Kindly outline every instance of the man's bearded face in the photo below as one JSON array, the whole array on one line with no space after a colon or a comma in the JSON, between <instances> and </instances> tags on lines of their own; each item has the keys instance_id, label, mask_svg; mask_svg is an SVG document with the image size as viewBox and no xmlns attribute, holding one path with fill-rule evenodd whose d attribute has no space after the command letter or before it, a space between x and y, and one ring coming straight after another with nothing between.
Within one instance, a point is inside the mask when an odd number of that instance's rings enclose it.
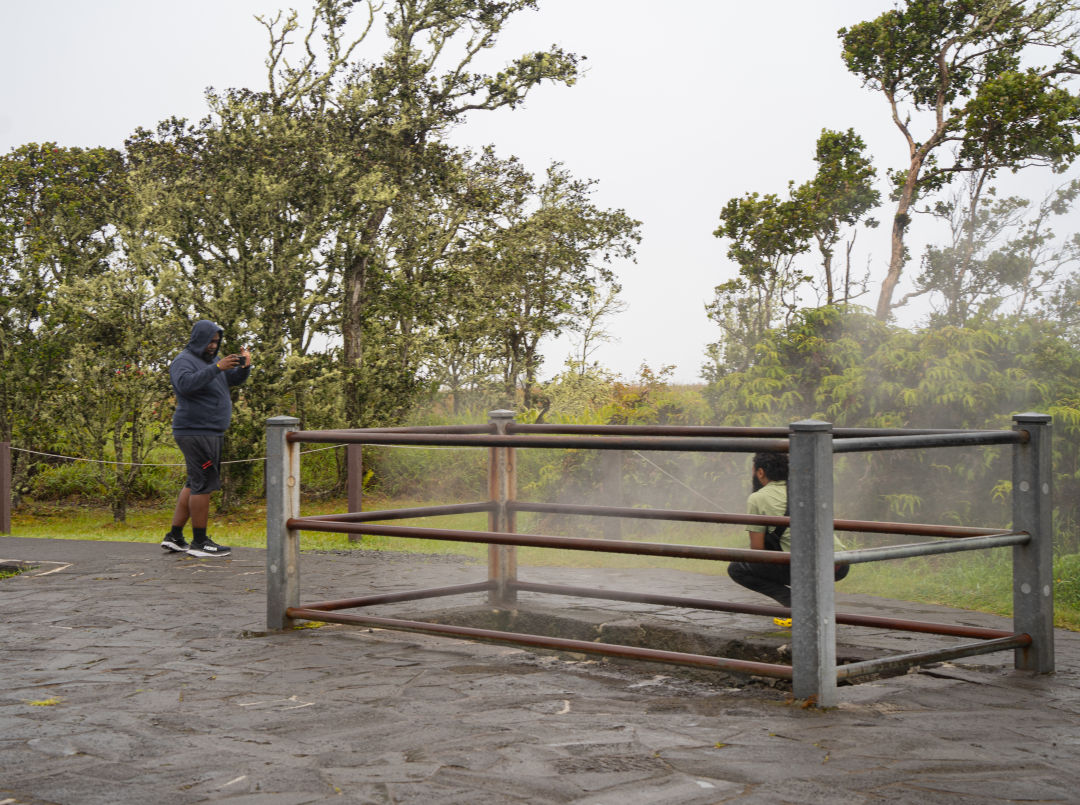
<instances>
[{"instance_id":1,"label":"man's bearded face","mask_svg":"<svg viewBox=\"0 0 1080 805\"><path fill-rule=\"evenodd\" d=\"M217 354L220 343L220 335L215 334L204 351L204 355L208 358L212 358Z\"/></svg>"}]
</instances>

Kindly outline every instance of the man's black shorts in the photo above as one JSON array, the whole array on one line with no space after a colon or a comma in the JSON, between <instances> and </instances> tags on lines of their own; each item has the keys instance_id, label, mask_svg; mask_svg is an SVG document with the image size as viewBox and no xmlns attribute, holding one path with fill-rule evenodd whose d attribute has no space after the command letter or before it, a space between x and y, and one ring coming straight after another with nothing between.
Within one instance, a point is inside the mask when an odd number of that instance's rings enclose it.
<instances>
[{"instance_id":1,"label":"man's black shorts","mask_svg":"<svg viewBox=\"0 0 1080 805\"><path fill-rule=\"evenodd\" d=\"M185 485L190 488L192 494L208 494L221 488L220 467L224 436L192 435L175 435L175 440L185 458L187 477Z\"/></svg>"}]
</instances>

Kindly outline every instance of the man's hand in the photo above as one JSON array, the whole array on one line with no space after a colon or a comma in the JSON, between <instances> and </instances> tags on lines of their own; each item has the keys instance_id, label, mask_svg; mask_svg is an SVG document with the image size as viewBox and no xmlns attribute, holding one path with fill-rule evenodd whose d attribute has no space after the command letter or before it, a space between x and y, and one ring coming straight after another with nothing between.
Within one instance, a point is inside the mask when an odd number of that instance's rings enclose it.
<instances>
[{"instance_id":1,"label":"man's hand","mask_svg":"<svg viewBox=\"0 0 1080 805\"><path fill-rule=\"evenodd\" d=\"M222 371L225 371L236 368L241 365L242 357L236 354L232 354L223 357L218 360L216 364L217 368Z\"/></svg>"}]
</instances>

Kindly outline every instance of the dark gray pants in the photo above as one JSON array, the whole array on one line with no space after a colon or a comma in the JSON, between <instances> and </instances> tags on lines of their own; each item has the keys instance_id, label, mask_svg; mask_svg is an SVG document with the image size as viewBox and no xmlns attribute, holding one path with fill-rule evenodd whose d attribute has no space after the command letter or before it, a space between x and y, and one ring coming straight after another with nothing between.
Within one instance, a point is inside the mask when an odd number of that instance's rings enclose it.
<instances>
[{"instance_id":1,"label":"dark gray pants","mask_svg":"<svg viewBox=\"0 0 1080 805\"><path fill-rule=\"evenodd\" d=\"M741 586L772 598L784 607L791 607L790 572L790 565L738 562L728 564L728 576ZM850 568L846 565L835 568L834 578L837 582L847 576Z\"/></svg>"}]
</instances>

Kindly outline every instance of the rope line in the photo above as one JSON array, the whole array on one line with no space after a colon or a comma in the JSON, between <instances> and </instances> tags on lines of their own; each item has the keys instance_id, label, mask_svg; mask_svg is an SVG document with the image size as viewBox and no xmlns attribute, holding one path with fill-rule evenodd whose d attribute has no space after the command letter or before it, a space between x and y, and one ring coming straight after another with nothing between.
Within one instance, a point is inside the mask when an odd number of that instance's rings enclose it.
<instances>
[{"instance_id":1,"label":"rope line","mask_svg":"<svg viewBox=\"0 0 1080 805\"><path fill-rule=\"evenodd\" d=\"M665 469L649 459L641 453L635 450L634 454L647 463L651 465L683 487L704 500L709 503L720 513L729 513L707 497L678 478L665 470Z\"/></svg>"},{"instance_id":2,"label":"rope line","mask_svg":"<svg viewBox=\"0 0 1080 805\"><path fill-rule=\"evenodd\" d=\"M186 463L147 463L97 460L36 451L22 448L11 447L12 452L20 452L28 454L73 461L118 466L163 467L185 467ZM639 452L635 450L634 455L653 467L695 495L706 501L718 512L726 514L726 511L709 498ZM483 450L488 448L478 447L468 447L408 445L374 445L378 447L388 447L406 449ZM325 447L301 451L301 455L336 449L348 445L338 444ZM221 465L230 464L265 462L266 457L251 459L223 461Z\"/></svg>"},{"instance_id":3,"label":"rope line","mask_svg":"<svg viewBox=\"0 0 1080 805\"><path fill-rule=\"evenodd\" d=\"M81 462L119 466L164 467L185 467L186 463L147 463L99 460L68 456L60 454L42 452L21 448L11 447L12 452L20 452L28 454ZM223 461L221 465L230 464L251 463L267 461L265 457L260 458ZM301 455L339 448L347 445L341 444L301 451Z\"/></svg>"}]
</instances>

